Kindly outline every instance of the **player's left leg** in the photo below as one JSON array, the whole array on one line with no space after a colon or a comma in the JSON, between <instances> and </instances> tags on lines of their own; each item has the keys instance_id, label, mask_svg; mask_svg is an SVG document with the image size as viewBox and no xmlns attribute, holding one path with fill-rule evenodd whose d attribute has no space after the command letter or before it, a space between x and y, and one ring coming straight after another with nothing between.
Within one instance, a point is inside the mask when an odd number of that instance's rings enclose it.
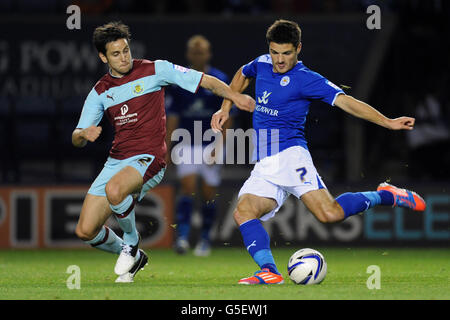
<instances>
[{"instance_id":1,"label":"player's left leg","mask_svg":"<svg viewBox=\"0 0 450 320\"><path fill-rule=\"evenodd\" d=\"M399 206L421 211L425 210L426 205L424 200L414 192L405 189L401 189L387 184L381 184L376 191L372 191L348 193L342 194L335 199L331 196L328 190L324 188L307 192L301 196L301 199L310 211L316 216L318 220L324 223L332 223L341 221L351 216L364 212L377 205L394 206Z\"/></svg>"},{"instance_id":2,"label":"player's left leg","mask_svg":"<svg viewBox=\"0 0 450 320\"><path fill-rule=\"evenodd\" d=\"M385 205L393 205L393 198L390 193L380 192L367 192L345 193L334 199L327 189L321 187L321 189L309 191L301 196L301 199L306 206L316 217L320 221L324 223L333 223L341 221L351 216L365 211L376 205L382 204Z\"/></svg>"},{"instance_id":3,"label":"player's left leg","mask_svg":"<svg viewBox=\"0 0 450 320\"><path fill-rule=\"evenodd\" d=\"M340 221L344 219L345 215L344 211L338 202L332 196L327 189L321 187L321 189L309 191L302 195L301 198L302 201L305 205L315 216L320 222L325 223L331 223Z\"/></svg>"}]
</instances>

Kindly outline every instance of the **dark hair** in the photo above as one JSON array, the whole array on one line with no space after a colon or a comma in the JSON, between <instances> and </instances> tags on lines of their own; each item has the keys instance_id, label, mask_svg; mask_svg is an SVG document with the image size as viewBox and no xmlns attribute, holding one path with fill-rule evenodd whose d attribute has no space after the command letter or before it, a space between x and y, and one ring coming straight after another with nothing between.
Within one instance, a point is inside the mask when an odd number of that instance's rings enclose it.
<instances>
[{"instance_id":1,"label":"dark hair","mask_svg":"<svg viewBox=\"0 0 450 320\"><path fill-rule=\"evenodd\" d=\"M106 45L107 43L115 41L119 39L126 39L129 43L131 35L129 31L129 27L120 21L113 21L115 22L110 22L101 26L97 27L94 31L93 36L93 42L98 52L100 52L106 55Z\"/></svg>"},{"instance_id":2,"label":"dark hair","mask_svg":"<svg viewBox=\"0 0 450 320\"><path fill-rule=\"evenodd\" d=\"M271 42L276 42L274 43L280 44L291 43L295 48L299 45L301 41L301 30L297 23L292 21L280 19L274 22L268 29L266 35L267 45Z\"/></svg>"}]
</instances>

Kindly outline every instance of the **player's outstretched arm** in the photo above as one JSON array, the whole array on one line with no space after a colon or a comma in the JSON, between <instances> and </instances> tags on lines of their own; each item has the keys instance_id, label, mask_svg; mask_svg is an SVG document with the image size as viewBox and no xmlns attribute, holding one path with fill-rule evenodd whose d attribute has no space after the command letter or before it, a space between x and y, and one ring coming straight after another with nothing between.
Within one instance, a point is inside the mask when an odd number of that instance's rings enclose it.
<instances>
[{"instance_id":1,"label":"player's outstretched arm","mask_svg":"<svg viewBox=\"0 0 450 320\"><path fill-rule=\"evenodd\" d=\"M222 103L221 108L212 116L211 123L211 128L215 131L223 131L222 125L228 120L229 116L229 112L231 109L233 104L232 100L224 99ZM242 93L247 88L252 78L246 78L242 73L242 66L235 74L230 85L232 91ZM252 104L252 108L247 110L245 109L241 109L246 111L253 112L256 104Z\"/></svg>"},{"instance_id":2,"label":"player's outstretched arm","mask_svg":"<svg viewBox=\"0 0 450 320\"><path fill-rule=\"evenodd\" d=\"M239 93L241 92L234 91L226 84L222 81L210 75L204 74L201 81L200 86L213 92L214 94L224 98L230 100L240 109L249 111L253 111L255 107L255 101L251 96L244 94Z\"/></svg>"},{"instance_id":3,"label":"player's outstretched arm","mask_svg":"<svg viewBox=\"0 0 450 320\"><path fill-rule=\"evenodd\" d=\"M340 94L336 99L334 104L343 110L352 115L359 118L372 122L376 124L392 130L412 130L414 126L415 119L411 117L401 117L393 119L388 118L371 106L348 95Z\"/></svg>"},{"instance_id":4,"label":"player's outstretched arm","mask_svg":"<svg viewBox=\"0 0 450 320\"><path fill-rule=\"evenodd\" d=\"M72 136L72 144L76 147L80 148L85 146L89 140L89 142L94 142L100 135L102 131L102 127L98 126L91 126L85 129L80 129L78 128L73 131Z\"/></svg>"},{"instance_id":5,"label":"player's outstretched arm","mask_svg":"<svg viewBox=\"0 0 450 320\"><path fill-rule=\"evenodd\" d=\"M243 75L242 70L242 66L235 74L230 84L230 88L235 92L237 92L242 93L248 86L251 80L251 78L247 78ZM225 98L222 104L221 109L228 112L231 110L232 105L232 101L226 99ZM244 110L246 111L253 112L254 110L254 104L252 110Z\"/></svg>"}]
</instances>

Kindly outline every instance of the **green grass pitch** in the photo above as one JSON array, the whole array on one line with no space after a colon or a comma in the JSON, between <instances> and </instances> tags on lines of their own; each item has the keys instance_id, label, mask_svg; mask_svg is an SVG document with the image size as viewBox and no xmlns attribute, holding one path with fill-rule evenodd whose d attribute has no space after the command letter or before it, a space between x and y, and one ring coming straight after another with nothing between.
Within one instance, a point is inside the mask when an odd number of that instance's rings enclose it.
<instances>
[{"instance_id":1,"label":"green grass pitch","mask_svg":"<svg viewBox=\"0 0 450 320\"><path fill-rule=\"evenodd\" d=\"M447 248L435 249L421 249L327 248L316 248L323 253L328 265L328 273L323 283L319 285L302 286L293 284L287 277L286 266L289 257L297 248L274 248L273 253L280 270L286 278L285 284L268 286L245 286L236 284L240 278L251 275L257 268L244 248L219 248L213 251L210 257L204 258L196 257L191 254L179 256L169 250L158 249L146 250L149 255L149 265L136 276L134 284L119 284L113 283L116 277L113 271L116 256L93 249L79 250L8 250L0 251L0 299L106 299L219 300L252 300L267 299L272 300L313 299L442 299L446 300L450 298L450 252ZM371 274L366 272L369 265L377 265L381 272L381 288L369 290L366 283ZM68 289L66 282L70 275L66 269L71 265L77 265L80 269L80 289Z\"/></svg>"}]
</instances>

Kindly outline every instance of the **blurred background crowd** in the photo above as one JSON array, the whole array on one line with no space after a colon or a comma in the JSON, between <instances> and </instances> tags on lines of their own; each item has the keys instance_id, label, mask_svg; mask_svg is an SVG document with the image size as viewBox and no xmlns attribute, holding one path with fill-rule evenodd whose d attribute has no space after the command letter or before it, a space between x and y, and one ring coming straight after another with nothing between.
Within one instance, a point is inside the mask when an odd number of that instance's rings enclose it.
<instances>
[{"instance_id":1,"label":"blurred background crowd","mask_svg":"<svg viewBox=\"0 0 450 320\"><path fill-rule=\"evenodd\" d=\"M0 14L3 31L0 39L0 184L53 184L90 183L105 161L113 134L104 118L102 124L105 130L99 142L79 151L71 146L70 135L78 120L85 96L106 70L96 59L94 47L82 47L91 50L93 68L62 68L57 50L52 47L55 41L72 40L77 44L84 43L90 44L93 28L114 19L120 19L131 26L135 58L166 59L181 65L187 64L184 54L186 40L194 33L203 33L212 43L212 64L226 72L229 78L243 64L266 52L265 30L275 18L289 18L299 22L304 34L304 48L299 58L308 66L338 84L347 86L346 92L367 102L389 117L406 115L416 117L416 128L410 132L392 132L371 124L356 120L321 103L313 103L306 132L316 166L328 184L360 180L375 181L392 178L406 181L447 182L450 177L450 52L449 45L450 3L443 1L295 0L219 0L215 1L175 0L134 1L128 0L83 0L75 1L1 0ZM53 36L55 25L65 26L66 9L69 4L79 4L82 14L82 30L70 32L63 27ZM368 30L365 25L367 6L375 4L381 8L382 20L381 30ZM241 170L250 170L251 165L226 165L230 177L242 177ZM251 114L241 114L234 123L234 127L251 128ZM52 85L76 87L76 94L55 95ZM31 56L44 54L53 65L47 66L42 60L39 68L34 65ZM32 79L40 83L41 87L33 91ZM89 56L85 51L76 51L82 56ZM30 93L24 95L24 86Z\"/></svg>"}]
</instances>

